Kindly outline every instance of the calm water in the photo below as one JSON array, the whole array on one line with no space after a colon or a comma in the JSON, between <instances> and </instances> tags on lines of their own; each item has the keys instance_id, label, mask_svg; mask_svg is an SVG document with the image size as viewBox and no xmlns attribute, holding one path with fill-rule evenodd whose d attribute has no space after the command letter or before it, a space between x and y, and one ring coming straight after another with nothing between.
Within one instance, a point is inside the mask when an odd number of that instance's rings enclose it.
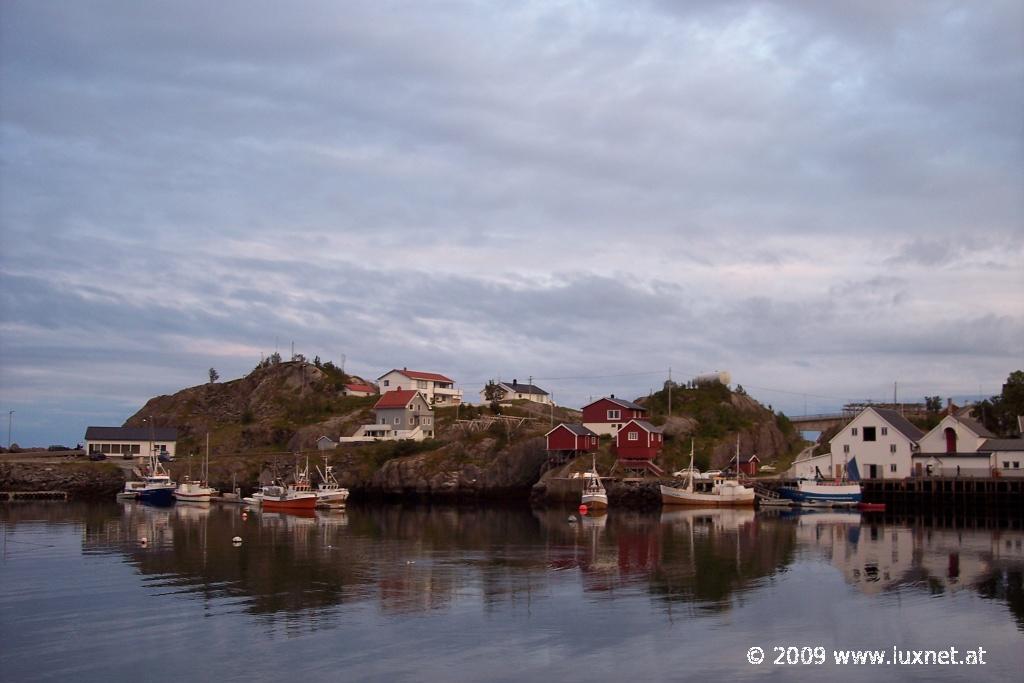
<instances>
[{"instance_id":1,"label":"calm water","mask_svg":"<svg viewBox=\"0 0 1024 683\"><path fill-rule=\"evenodd\" d=\"M613 512L604 517L570 521L570 512L496 509L369 507L311 517L252 513L246 520L235 506L151 508L133 504L24 504L0 505L0 680L230 680L377 681L666 681L702 677L709 680L1020 680L1024 661L1024 535L1020 520L998 520L988 528L965 529L951 520L912 518L875 521L857 514L827 513L786 516L740 511L686 511L647 515ZM893 649L985 648L985 666L843 666L832 663L832 649ZM825 647L827 664L773 664L776 646ZM767 660L755 666L746 659L751 646L764 648Z\"/></svg>"}]
</instances>

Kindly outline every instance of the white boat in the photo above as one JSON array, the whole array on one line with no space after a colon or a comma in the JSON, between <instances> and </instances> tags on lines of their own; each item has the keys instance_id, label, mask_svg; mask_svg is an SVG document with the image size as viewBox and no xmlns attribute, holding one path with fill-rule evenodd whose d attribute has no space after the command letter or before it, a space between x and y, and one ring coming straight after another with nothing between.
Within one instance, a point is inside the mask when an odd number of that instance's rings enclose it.
<instances>
[{"instance_id":1,"label":"white boat","mask_svg":"<svg viewBox=\"0 0 1024 683\"><path fill-rule=\"evenodd\" d=\"M601 482L600 477L596 469L596 461L595 459L591 471L583 473L583 489L581 497L581 504L586 506L588 509L599 510L605 510L608 506L608 502L607 493Z\"/></svg>"},{"instance_id":2,"label":"white boat","mask_svg":"<svg viewBox=\"0 0 1024 683\"><path fill-rule=\"evenodd\" d=\"M332 466L327 464L328 459L326 455L324 457L324 468L322 472L318 466L316 469L321 480L315 490L317 497L317 503L318 507L322 506L334 508L344 508L349 494L348 488L341 487L334 474Z\"/></svg>"},{"instance_id":3,"label":"white boat","mask_svg":"<svg viewBox=\"0 0 1024 683\"><path fill-rule=\"evenodd\" d=\"M718 507L753 507L755 499L755 490L744 486L737 480L720 477L715 477L709 481L696 484L692 473L684 487L680 488L661 485L660 490L663 505L684 505ZM694 445L691 440L691 460L689 470L693 470ZM737 465L738 461L738 440L737 442Z\"/></svg>"},{"instance_id":4,"label":"white boat","mask_svg":"<svg viewBox=\"0 0 1024 683\"><path fill-rule=\"evenodd\" d=\"M211 499L211 495L216 491L207 485L208 473L209 451L209 435L207 432L207 442L206 457L204 465L205 476L200 481L193 481L191 478L191 454L189 460L189 473L174 491L174 495L175 499L181 502L191 502L208 503Z\"/></svg>"}]
</instances>

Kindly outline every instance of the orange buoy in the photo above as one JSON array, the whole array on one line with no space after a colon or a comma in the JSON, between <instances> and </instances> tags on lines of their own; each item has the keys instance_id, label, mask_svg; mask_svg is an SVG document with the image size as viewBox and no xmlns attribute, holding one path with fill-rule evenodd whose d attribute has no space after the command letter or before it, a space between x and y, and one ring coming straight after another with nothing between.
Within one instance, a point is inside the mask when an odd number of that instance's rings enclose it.
<instances>
[{"instance_id":1,"label":"orange buoy","mask_svg":"<svg viewBox=\"0 0 1024 683\"><path fill-rule=\"evenodd\" d=\"M581 504L578 509L581 514L587 514L588 509L587 505L583 504Z\"/></svg>"}]
</instances>

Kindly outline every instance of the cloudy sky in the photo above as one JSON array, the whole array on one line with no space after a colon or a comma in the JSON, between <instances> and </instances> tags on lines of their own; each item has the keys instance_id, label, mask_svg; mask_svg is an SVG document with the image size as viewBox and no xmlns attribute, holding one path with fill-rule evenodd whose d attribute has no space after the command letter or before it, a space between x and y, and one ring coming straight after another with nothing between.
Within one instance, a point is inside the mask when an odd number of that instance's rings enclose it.
<instances>
[{"instance_id":1,"label":"cloudy sky","mask_svg":"<svg viewBox=\"0 0 1024 683\"><path fill-rule=\"evenodd\" d=\"M241 376L275 348L333 360L370 379L395 366L444 372L474 395L488 378L536 378L561 403L578 406L598 394L642 395L665 379L725 368L761 401L792 414L830 409L848 400L891 397L896 380L903 400L996 393L1009 371L1024 367L1024 11L1021 2L614 1L560 2L30 2L0 6L0 412L14 411L14 440L24 445L80 441L86 424L119 424L149 397L203 382L212 365L225 380Z\"/></svg>"}]
</instances>

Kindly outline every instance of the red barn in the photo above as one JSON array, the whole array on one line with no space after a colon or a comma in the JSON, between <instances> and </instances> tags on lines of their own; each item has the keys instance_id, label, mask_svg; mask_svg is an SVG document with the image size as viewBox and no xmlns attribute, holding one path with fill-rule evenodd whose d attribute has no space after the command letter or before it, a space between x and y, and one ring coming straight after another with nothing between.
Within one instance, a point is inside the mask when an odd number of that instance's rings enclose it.
<instances>
[{"instance_id":1,"label":"red barn","mask_svg":"<svg viewBox=\"0 0 1024 683\"><path fill-rule=\"evenodd\" d=\"M551 452L595 452L598 447L598 435L580 424L569 424L563 423L550 430L546 435L546 451Z\"/></svg>"},{"instance_id":2,"label":"red barn","mask_svg":"<svg viewBox=\"0 0 1024 683\"><path fill-rule=\"evenodd\" d=\"M664 446L664 437L661 429L643 420L632 419L623 426L616 434L616 453L618 460L618 464L628 470L648 470L659 476L663 473L661 468L652 463Z\"/></svg>"},{"instance_id":3,"label":"red barn","mask_svg":"<svg viewBox=\"0 0 1024 683\"><path fill-rule=\"evenodd\" d=\"M646 408L633 402L615 398L614 394L609 397L599 399L587 405L582 408L582 418L583 426L598 434L605 435L613 435L628 422L633 419L646 420L648 416Z\"/></svg>"}]
</instances>

